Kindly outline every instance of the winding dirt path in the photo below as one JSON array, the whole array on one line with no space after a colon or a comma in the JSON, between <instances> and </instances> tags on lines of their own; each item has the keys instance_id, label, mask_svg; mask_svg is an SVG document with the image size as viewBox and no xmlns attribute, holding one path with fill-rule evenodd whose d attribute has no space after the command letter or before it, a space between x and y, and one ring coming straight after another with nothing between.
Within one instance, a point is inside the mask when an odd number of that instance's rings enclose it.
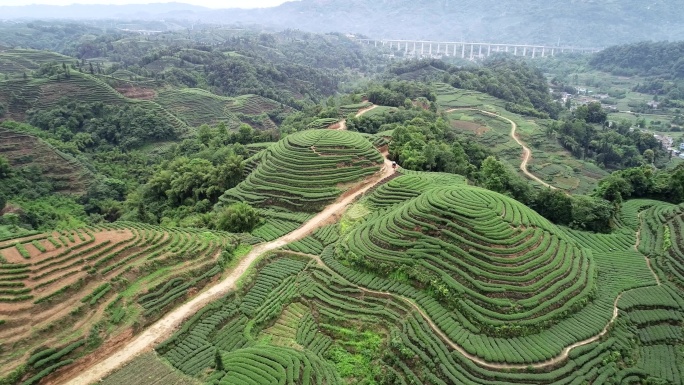
<instances>
[{"instance_id":1,"label":"winding dirt path","mask_svg":"<svg viewBox=\"0 0 684 385\"><path fill-rule=\"evenodd\" d=\"M374 109L378 107L378 105L372 105L363 109L359 110L355 116L357 118ZM347 119L344 119L337 123L335 130L345 130L347 129L346 120Z\"/></svg>"},{"instance_id":2,"label":"winding dirt path","mask_svg":"<svg viewBox=\"0 0 684 385\"><path fill-rule=\"evenodd\" d=\"M523 159L520 166L520 170L529 178L539 183L548 188L555 190L557 188L545 182L530 172L527 167L532 156L532 152L518 136L516 132L517 130L517 124L509 118L487 111L474 108L456 108L445 111L448 113L461 110L477 111L477 112L497 118L505 121L511 125L510 137L523 149Z\"/></svg>"},{"instance_id":3,"label":"winding dirt path","mask_svg":"<svg viewBox=\"0 0 684 385\"><path fill-rule=\"evenodd\" d=\"M308 257L315 260L319 266L323 267L339 278L353 286L365 292L379 295L392 297L408 305L420 314L434 332L451 348L457 351L465 357L482 367L499 370L523 370L531 368L540 369L551 367L563 362L568 359L570 351L578 347L592 343L598 340L606 334L618 316L619 312L617 304L624 293L619 294L614 301L613 313L611 319L600 333L587 339L575 343L563 349L559 355L551 359L531 364L504 364L489 362L469 353L462 347L453 341L438 327L424 310L411 299L394 293L377 291L365 288L352 283L347 280L328 267L319 256L304 253L289 251L283 253L298 255Z\"/></svg>"},{"instance_id":4,"label":"winding dirt path","mask_svg":"<svg viewBox=\"0 0 684 385\"><path fill-rule=\"evenodd\" d=\"M345 193L335 202L294 231L280 238L273 241L257 245L247 254L227 277L218 283L177 308L149 327L120 349L105 359L86 369L66 383L70 385L85 385L95 383L137 356L147 351L170 336L186 320L211 302L219 299L235 289L238 281L255 261L262 255L305 237L320 227L337 221L346 207L377 184L394 173L391 162L386 158L388 153L384 152L384 164L380 171Z\"/></svg>"}]
</instances>

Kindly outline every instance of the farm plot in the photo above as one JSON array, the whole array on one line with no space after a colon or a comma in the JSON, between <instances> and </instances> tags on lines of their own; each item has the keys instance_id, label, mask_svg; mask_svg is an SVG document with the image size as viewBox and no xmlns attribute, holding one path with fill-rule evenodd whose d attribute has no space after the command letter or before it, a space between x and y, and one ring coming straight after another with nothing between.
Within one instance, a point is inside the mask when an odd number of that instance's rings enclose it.
<instances>
[{"instance_id":1,"label":"farm plot","mask_svg":"<svg viewBox=\"0 0 684 385\"><path fill-rule=\"evenodd\" d=\"M380 170L383 158L381 154L366 140L361 135L351 132L327 130L302 131L289 136L268 148L253 172L238 186L226 192L221 198L223 204L244 200L252 205L265 208L272 207L300 212L316 212L332 201L347 189L349 185L371 175Z\"/></svg>"},{"instance_id":2,"label":"farm plot","mask_svg":"<svg viewBox=\"0 0 684 385\"><path fill-rule=\"evenodd\" d=\"M18 120L24 120L26 111L32 108L47 109L54 107L64 100L78 99L79 101L88 103L101 102L111 105L136 105L153 112L165 121L167 125L172 127L179 133L187 131L187 125L170 112L153 101L126 98L97 76L73 71L68 79L57 80L40 78L41 79L16 80L0 82L0 101L6 105L9 112L8 117Z\"/></svg>"},{"instance_id":3,"label":"farm plot","mask_svg":"<svg viewBox=\"0 0 684 385\"><path fill-rule=\"evenodd\" d=\"M39 346L53 346L56 341L81 339L106 338L110 332L133 323L144 325L153 321L176 304L196 292L223 271L216 259L223 249L235 250L241 239L235 235L194 230L167 229L141 224L117 223L109 225L43 234L1 242L0 249L4 262L0 264L0 318L4 321L0 326L0 339L13 349L0 351L0 365L3 369L2 376L18 367L24 379L39 373L43 366L18 366ZM98 324L94 332L87 329ZM89 348L97 347L90 342Z\"/></svg>"}]
</instances>

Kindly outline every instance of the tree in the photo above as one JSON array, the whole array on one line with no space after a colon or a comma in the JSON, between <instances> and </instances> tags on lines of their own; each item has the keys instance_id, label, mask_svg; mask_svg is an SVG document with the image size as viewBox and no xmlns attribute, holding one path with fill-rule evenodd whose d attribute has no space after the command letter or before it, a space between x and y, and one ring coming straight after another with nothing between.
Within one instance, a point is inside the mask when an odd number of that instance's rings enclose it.
<instances>
[{"instance_id":1,"label":"tree","mask_svg":"<svg viewBox=\"0 0 684 385\"><path fill-rule=\"evenodd\" d=\"M1 211L5 208L7 200L5 196L1 194L0 195L0 211Z\"/></svg>"},{"instance_id":2,"label":"tree","mask_svg":"<svg viewBox=\"0 0 684 385\"><path fill-rule=\"evenodd\" d=\"M216 371L224 371L225 369L222 358L220 354L220 350L218 349L216 349L215 354L215 358L214 356L215 362L215 367Z\"/></svg>"},{"instance_id":3,"label":"tree","mask_svg":"<svg viewBox=\"0 0 684 385\"><path fill-rule=\"evenodd\" d=\"M612 202L619 204L621 204L623 200L630 197L633 191L632 185L624 178L618 175L611 175L601 180L595 194L595 195Z\"/></svg>"},{"instance_id":4,"label":"tree","mask_svg":"<svg viewBox=\"0 0 684 385\"><path fill-rule=\"evenodd\" d=\"M0 179L6 179L12 176L13 172L12 173L12 168L8 160L4 157L0 156Z\"/></svg>"},{"instance_id":5,"label":"tree","mask_svg":"<svg viewBox=\"0 0 684 385\"><path fill-rule=\"evenodd\" d=\"M220 230L236 233L249 232L253 230L260 221L258 211L246 203L240 202L220 209L215 222L215 227Z\"/></svg>"},{"instance_id":6,"label":"tree","mask_svg":"<svg viewBox=\"0 0 684 385\"><path fill-rule=\"evenodd\" d=\"M211 129L208 125L204 124L198 128L198 133L197 135L198 139L203 145L208 146L211 140L212 136L212 131Z\"/></svg>"},{"instance_id":7,"label":"tree","mask_svg":"<svg viewBox=\"0 0 684 385\"><path fill-rule=\"evenodd\" d=\"M488 189L496 192L505 193L509 180L509 176L504 164L492 156L488 156L482 164L481 171L480 173L483 186Z\"/></svg>"},{"instance_id":8,"label":"tree","mask_svg":"<svg viewBox=\"0 0 684 385\"><path fill-rule=\"evenodd\" d=\"M649 164L653 164L655 158L655 154L653 150L651 149L646 149L643 154L643 155L645 159Z\"/></svg>"},{"instance_id":9,"label":"tree","mask_svg":"<svg viewBox=\"0 0 684 385\"><path fill-rule=\"evenodd\" d=\"M572 221L572 197L559 190L554 190L549 188L540 191L535 198L532 207L540 214L554 223L558 224L569 225Z\"/></svg>"},{"instance_id":10,"label":"tree","mask_svg":"<svg viewBox=\"0 0 684 385\"><path fill-rule=\"evenodd\" d=\"M684 202L684 165L679 165L673 173L670 179L670 184L669 188L671 192L671 199L675 202L679 203Z\"/></svg>"},{"instance_id":11,"label":"tree","mask_svg":"<svg viewBox=\"0 0 684 385\"><path fill-rule=\"evenodd\" d=\"M573 221L570 226L578 229L603 233L607 233L611 231L612 227L612 219L615 213L615 206L604 199L580 195L574 197L572 207L572 213Z\"/></svg>"},{"instance_id":12,"label":"tree","mask_svg":"<svg viewBox=\"0 0 684 385\"><path fill-rule=\"evenodd\" d=\"M239 126L238 133L238 139L239 143L243 144L247 144L251 143L253 136L253 131L252 127L244 123Z\"/></svg>"}]
</instances>

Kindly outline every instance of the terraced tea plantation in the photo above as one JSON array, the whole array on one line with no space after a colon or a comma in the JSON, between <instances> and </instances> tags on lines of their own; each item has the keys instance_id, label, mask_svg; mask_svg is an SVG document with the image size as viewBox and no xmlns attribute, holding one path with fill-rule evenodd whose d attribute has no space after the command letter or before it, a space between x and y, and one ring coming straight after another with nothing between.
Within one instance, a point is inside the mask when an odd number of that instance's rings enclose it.
<instances>
[{"instance_id":1,"label":"terraced tea plantation","mask_svg":"<svg viewBox=\"0 0 684 385\"><path fill-rule=\"evenodd\" d=\"M278 109L281 105L272 100L255 95L247 95L236 98L222 97L200 89L170 89L159 92L155 101L167 110L172 112L189 125L197 127L203 124L215 124L222 121L226 122L227 126L236 129L243 121L251 123L257 129L272 129L277 127L265 114ZM283 107L286 112L290 109Z\"/></svg>"},{"instance_id":2,"label":"terraced tea plantation","mask_svg":"<svg viewBox=\"0 0 684 385\"><path fill-rule=\"evenodd\" d=\"M133 223L118 223L110 225L34 235L28 237L0 242L0 339L3 345L0 361L4 376L14 371L21 379L38 378L25 383L35 383L43 376L95 348L105 339L133 325L146 326L222 274L223 268L217 259L223 250L240 251L241 238L230 234L201 231L169 229Z\"/></svg>"},{"instance_id":3,"label":"terraced tea plantation","mask_svg":"<svg viewBox=\"0 0 684 385\"><path fill-rule=\"evenodd\" d=\"M192 379L205 384L554 384L682 384L684 300L676 263L680 258L682 207L644 199L624 203L617 232L605 236L557 227L520 203L497 193L470 186L454 175L401 171L352 206L338 224L326 225L260 261L238 290L204 308L145 359L153 368L175 368L175 382ZM110 385L123 377L135 385L145 383L135 377L143 371L138 359L105 380Z\"/></svg>"},{"instance_id":4,"label":"terraced tea plantation","mask_svg":"<svg viewBox=\"0 0 684 385\"><path fill-rule=\"evenodd\" d=\"M243 201L263 209L263 214L269 219L265 225L257 229L254 234L268 240L274 239L295 229L310 217L310 214L321 210L348 189L364 179L379 171L383 162L383 156L361 134L345 131L323 130L312 130L292 134L264 150L248 161L247 168L253 170L244 181L234 188L226 192L220 199L223 204Z\"/></svg>"}]
</instances>

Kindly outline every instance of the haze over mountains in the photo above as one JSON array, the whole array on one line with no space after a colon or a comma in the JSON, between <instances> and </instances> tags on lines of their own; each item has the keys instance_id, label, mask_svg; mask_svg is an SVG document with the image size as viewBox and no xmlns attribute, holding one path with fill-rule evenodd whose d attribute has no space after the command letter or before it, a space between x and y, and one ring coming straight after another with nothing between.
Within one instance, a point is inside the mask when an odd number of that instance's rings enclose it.
<instances>
[{"instance_id":1,"label":"haze over mountains","mask_svg":"<svg viewBox=\"0 0 684 385\"><path fill-rule=\"evenodd\" d=\"M506 43L551 44L586 46L604 46L644 40L678 40L684 38L684 25L680 21L684 15L684 1L651 0L646 2L633 0L620 1L574 0L569 1L497 0L424 0L417 1L399 0L303 0L283 4L277 7L261 9L232 9L216 10L180 3L117 6L97 5L48 6L0 7L0 14L3 19L29 18L128 19L189 19L210 23L261 25L281 29L298 29L315 32L348 32L362 34L375 38L483 41Z\"/></svg>"}]
</instances>

